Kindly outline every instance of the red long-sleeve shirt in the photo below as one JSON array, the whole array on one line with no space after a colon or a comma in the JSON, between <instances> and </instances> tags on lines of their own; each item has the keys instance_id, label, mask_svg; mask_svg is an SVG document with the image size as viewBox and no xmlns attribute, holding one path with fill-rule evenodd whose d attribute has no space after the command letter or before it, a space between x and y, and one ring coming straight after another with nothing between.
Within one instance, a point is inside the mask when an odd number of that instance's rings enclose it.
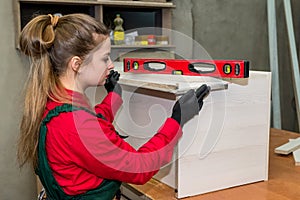
<instances>
[{"instance_id":1,"label":"red long-sleeve shirt","mask_svg":"<svg viewBox=\"0 0 300 200\"><path fill-rule=\"evenodd\" d=\"M80 194L99 186L104 179L117 180L130 183L139 184L144 184L158 171L160 167L171 161L173 150L182 133L181 127L174 119L168 118L155 135L146 143L137 150L135 149L117 135L113 125L114 115L121 105L123 101L117 93L110 92L100 104L96 105L94 109L96 113L102 114L107 120L97 118L84 110L62 113L58 116L53 118L47 125L48 132L46 138L46 151L49 164L55 178L66 194L73 195ZM68 91L82 105L88 108L88 104L84 96L76 92ZM51 110L60 105L59 103L49 100L47 104L44 116Z\"/></svg>"}]
</instances>

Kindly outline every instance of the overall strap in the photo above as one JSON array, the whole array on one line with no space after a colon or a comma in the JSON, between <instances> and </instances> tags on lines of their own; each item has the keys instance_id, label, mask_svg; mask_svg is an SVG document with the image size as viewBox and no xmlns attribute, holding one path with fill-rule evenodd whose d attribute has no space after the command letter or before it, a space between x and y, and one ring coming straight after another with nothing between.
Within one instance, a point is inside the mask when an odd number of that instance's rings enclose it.
<instances>
[{"instance_id":1,"label":"overall strap","mask_svg":"<svg viewBox=\"0 0 300 200\"><path fill-rule=\"evenodd\" d=\"M41 123L39 139L38 148L38 166L35 173L39 176L40 180L46 191L47 199L56 200L111 200L119 189L122 182L116 181L104 180L98 188L89 191L83 194L74 196L67 195L62 189L57 182L54 177L51 169L48 162L46 152L46 146L45 148L46 140L47 128L46 124L54 117L58 116L60 113L77 111L78 110L83 110L97 117L106 120L101 114L97 114L85 108L81 107L74 106L70 104L65 104L55 107L52 111L51 109Z\"/></svg>"}]
</instances>

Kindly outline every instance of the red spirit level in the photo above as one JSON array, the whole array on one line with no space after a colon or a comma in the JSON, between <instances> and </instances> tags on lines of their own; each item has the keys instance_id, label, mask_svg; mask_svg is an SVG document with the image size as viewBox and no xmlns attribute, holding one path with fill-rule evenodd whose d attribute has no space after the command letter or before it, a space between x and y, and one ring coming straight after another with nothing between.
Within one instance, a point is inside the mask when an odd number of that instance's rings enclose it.
<instances>
[{"instance_id":1,"label":"red spirit level","mask_svg":"<svg viewBox=\"0 0 300 200\"><path fill-rule=\"evenodd\" d=\"M189 60L167 59L151 59L129 58L124 58L124 72L143 73L151 73L168 74L179 75L202 76L208 76L226 78L249 78L249 61L243 60Z\"/></svg>"}]
</instances>

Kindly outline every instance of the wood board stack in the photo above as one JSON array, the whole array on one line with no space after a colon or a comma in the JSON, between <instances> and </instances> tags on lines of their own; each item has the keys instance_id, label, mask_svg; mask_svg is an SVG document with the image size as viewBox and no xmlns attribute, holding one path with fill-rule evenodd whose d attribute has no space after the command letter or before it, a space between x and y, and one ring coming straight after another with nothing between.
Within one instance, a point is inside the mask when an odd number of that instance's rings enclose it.
<instances>
[{"instance_id":1,"label":"wood board stack","mask_svg":"<svg viewBox=\"0 0 300 200\"><path fill-rule=\"evenodd\" d=\"M289 142L286 143L276 148L275 149L275 153L285 155L289 155L287 154L293 153L293 155L295 163L296 166L300 166L300 137L296 139L290 139Z\"/></svg>"}]
</instances>

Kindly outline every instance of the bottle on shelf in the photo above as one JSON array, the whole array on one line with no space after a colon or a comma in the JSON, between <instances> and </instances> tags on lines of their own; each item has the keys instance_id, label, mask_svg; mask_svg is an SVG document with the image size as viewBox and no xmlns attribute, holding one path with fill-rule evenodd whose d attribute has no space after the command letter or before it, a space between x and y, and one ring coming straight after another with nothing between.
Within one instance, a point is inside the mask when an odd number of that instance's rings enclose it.
<instances>
[{"instance_id":1,"label":"bottle on shelf","mask_svg":"<svg viewBox=\"0 0 300 200\"><path fill-rule=\"evenodd\" d=\"M114 30L114 37L113 35L114 40L114 44L116 45L120 45L124 44L125 34L124 29L122 25L123 25L123 20L120 16L120 14L117 14L115 19L114 20L115 29Z\"/></svg>"}]
</instances>

